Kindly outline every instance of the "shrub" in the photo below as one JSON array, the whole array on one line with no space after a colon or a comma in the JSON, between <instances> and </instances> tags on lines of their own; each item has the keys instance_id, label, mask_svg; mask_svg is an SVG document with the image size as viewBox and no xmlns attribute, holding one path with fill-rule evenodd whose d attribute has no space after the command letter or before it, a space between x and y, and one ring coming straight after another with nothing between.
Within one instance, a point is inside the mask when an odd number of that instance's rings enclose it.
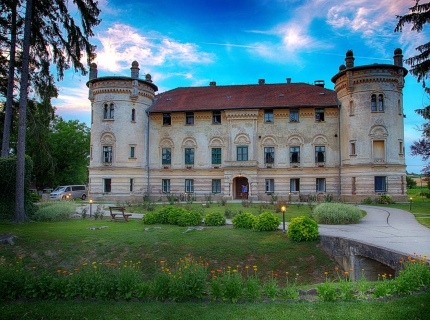
<instances>
[{"instance_id":1,"label":"shrub","mask_svg":"<svg viewBox=\"0 0 430 320\"><path fill-rule=\"evenodd\" d=\"M145 213L142 219L144 224L146 224L150 225L158 223L158 213L154 212L148 212L146 213Z\"/></svg>"},{"instance_id":2,"label":"shrub","mask_svg":"<svg viewBox=\"0 0 430 320\"><path fill-rule=\"evenodd\" d=\"M169 222L169 215L170 211L174 210L177 208L173 206L166 206L158 212L157 219L157 223L164 224L168 224Z\"/></svg>"},{"instance_id":3,"label":"shrub","mask_svg":"<svg viewBox=\"0 0 430 320\"><path fill-rule=\"evenodd\" d=\"M180 216L181 216L188 213L184 208L179 207L169 206L170 207L166 207L161 210L166 210L168 213L168 223L174 225L176 225Z\"/></svg>"},{"instance_id":4,"label":"shrub","mask_svg":"<svg viewBox=\"0 0 430 320\"><path fill-rule=\"evenodd\" d=\"M280 222L279 218L274 215L273 213L269 212L263 212L263 213L256 217L255 221L253 223L253 229L257 231L273 231L278 229Z\"/></svg>"},{"instance_id":5,"label":"shrub","mask_svg":"<svg viewBox=\"0 0 430 320\"><path fill-rule=\"evenodd\" d=\"M382 204L391 204L395 202L391 199L392 198L386 195L382 195L380 196L379 197L375 199L375 203Z\"/></svg>"},{"instance_id":6,"label":"shrub","mask_svg":"<svg viewBox=\"0 0 430 320\"><path fill-rule=\"evenodd\" d=\"M39 209L31 218L37 221L58 221L70 219L71 216L76 213L76 208L73 202L65 201L57 201L55 202L45 202L41 205Z\"/></svg>"},{"instance_id":7,"label":"shrub","mask_svg":"<svg viewBox=\"0 0 430 320\"><path fill-rule=\"evenodd\" d=\"M211 213L210 213L205 216L205 222L204 220L205 225L210 226L219 226L224 225L226 224L226 220L221 213L215 212Z\"/></svg>"},{"instance_id":8,"label":"shrub","mask_svg":"<svg viewBox=\"0 0 430 320\"><path fill-rule=\"evenodd\" d=\"M241 213L237 215L232 219L233 226L236 228L239 228L252 229L253 224L257 217L250 213Z\"/></svg>"},{"instance_id":9,"label":"shrub","mask_svg":"<svg viewBox=\"0 0 430 320\"><path fill-rule=\"evenodd\" d=\"M372 204L372 199L369 197L364 198L361 202L363 204Z\"/></svg>"},{"instance_id":10,"label":"shrub","mask_svg":"<svg viewBox=\"0 0 430 320\"><path fill-rule=\"evenodd\" d=\"M178 218L176 223L180 226L195 226L200 225L202 221L202 217L198 211L193 210L191 211L186 211L181 214Z\"/></svg>"},{"instance_id":11,"label":"shrub","mask_svg":"<svg viewBox=\"0 0 430 320\"><path fill-rule=\"evenodd\" d=\"M406 180L407 188L409 189L413 188L417 186L417 182L411 177L410 176L406 176Z\"/></svg>"},{"instance_id":12,"label":"shrub","mask_svg":"<svg viewBox=\"0 0 430 320\"><path fill-rule=\"evenodd\" d=\"M292 219L291 220L288 226L288 230L287 231L288 237L295 241L312 241L317 239L319 234L318 231L318 227L317 223L313 220L309 218L304 216L300 216Z\"/></svg>"},{"instance_id":13,"label":"shrub","mask_svg":"<svg viewBox=\"0 0 430 320\"><path fill-rule=\"evenodd\" d=\"M350 224L357 223L362 217L361 210L357 207L350 205L342 203L322 203L316 206L312 214L313 219L318 223L325 224Z\"/></svg>"}]
</instances>

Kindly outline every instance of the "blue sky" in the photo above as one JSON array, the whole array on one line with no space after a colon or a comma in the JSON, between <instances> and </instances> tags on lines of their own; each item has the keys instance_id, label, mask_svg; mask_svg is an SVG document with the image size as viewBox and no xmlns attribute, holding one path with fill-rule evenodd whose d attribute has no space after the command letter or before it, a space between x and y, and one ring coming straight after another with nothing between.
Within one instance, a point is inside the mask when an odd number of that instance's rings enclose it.
<instances>
[{"instance_id":1,"label":"blue sky","mask_svg":"<svg viewBox=\"0 0 430 320\"><path fill-rule=\"evenodd\" d=\"M149 72L160 93L177 87L192 86L206 86L211 81L216 81L218 85L247 84L256 84L261 77L268 83L281 83L291 77L293 82L312 83L316 80L324 80L327 88L333 89L332 77L344 61L346 50L354 50L355 65L378 63L393 63L393 50L401 47L405 58L416 54L415 47L428 41L429 33L426 28L422 33L411 32L409 25L400 33L393 33L396 23L396 15L408 13L408 8L414 5L414 0L260 0L220 0L216 1L196 0L162 0L152 1L112 0L99 0L102 23L96 28L92 42L97 45L98 76L129 76L132 61L139 61L141 78ZM59 97L53 101L59 115L66 119L78 119L90 126L90 105L86 83L89 78L67 72L64 80L58 84L60 91ZM409 145L421 135L416 129L424 120L412 111L429 104L420 83L408 74L404 91L406 163L408 172L419 172L422 167L421 158L409 156Z\"/></svg>"}]
</instances>

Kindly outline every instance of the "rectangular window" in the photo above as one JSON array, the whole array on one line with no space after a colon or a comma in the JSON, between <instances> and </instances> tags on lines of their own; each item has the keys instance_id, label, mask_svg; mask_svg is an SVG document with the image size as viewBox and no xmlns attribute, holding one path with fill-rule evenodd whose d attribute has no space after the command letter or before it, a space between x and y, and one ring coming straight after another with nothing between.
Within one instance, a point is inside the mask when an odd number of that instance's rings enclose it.
<instances>
[{"instance_id":1,"label":"rectangular window","mask_svg":"<svg viewBox=\"0 0 430 320\"><path fill-rule=\"evenodd\" d=\"M134 179L131 178L130 181L130 192L134 191L133 190Z\"/></svg>"},{"instance_id":2,"label":"rectangular window","mask_svg":"<svg viewBox=\"0 0 430 320\"><path fill-rule=\"evenodd\" d=\"M132 146L130 148L130 158L135 158L135 148L136 147Z\"/></svg>"},{"instance_id":3,"label":"rectangular window","mask_svg":"<svg viewBox=\"0 0 430 320\"><path fill-rule=\"evenodd\" d=\"M171 148L163 148L162 151L162 164L165 165L170 165L171 163Z\"/></svg>"},{"instance_id":4,"label":"rectangular window","mask_svg":"<svg viewBox=\"0 0 430 320\"><path fill-rule=\"evenodd\" d=\"M215 124L221 124L221 111L213 111L212 116L212 123Z\"/></svg>"},{"instance_id":5,"label":"rectangular window","mask_svg":"<svg viewBox=\"0 0 430 320\"><path fill-rule=\"evenodd\" d=\"M375 181L374 185L375 189L375 192L386 192L387 190L386 181L386 177L384 176L375 176Z\"/></svg>"},{"instance_id":6,"label":"rectangular window","mask_svg":"<svg viewBox=\"0 0 430 320\"><path fill-rule=\"evenodd\" d=\"M350 155L356 155L356 143L355 141L351 141L350 144Z\"/></svg>"},{"instance_id":7,"label":"rectangular window","mask_svg":"<svg viewBox=\"0 0 430 320\"><path fill-rule=\"evenodd\" d=\"M212 193L221 193L221 179L212 179Z\"/></svg>"},{"instance_id":8,"label":"rectangular window","mask_svg":"<svg viewBox=\"0 0 430 320\"><path fill-rule=\"evenodd\" d=\"M103 146L103 162L106 163L112 163L112 146Z\"/></svg>"},{"instance_id":9,"label":"rectangular window","mask_svg":"<svg viewBox=\"0 0 430 320\"><path fill-rule=\"evenodd\" d=\"M294 147L290 147L290 163L300 163L300 147L298 146Z\"/></svg>"},{"instance_id":10,"label":"rectangular window","mask_svg":"<svg viewBox=\"0 0 430 320\"><path fill-rule=\"evenodd\" d=\"M324 163L325 161L325 146L316 146L315 149L315 162L318 163Z\"/></svg>"},{"instance_id":11,"label":"rectangular window","mask_svg":"<svg viewBox=\"0 0 430 320\"><path fill-rule=\"evenodd\" d=\"M326 190L326 179L324 178L316 178L316 192L325 192Z\"/></svg>"},{"instance_id":12,"label":"rectangular window","mask_svg":"<svg viewBox=\"0 0 430 320\"><path fill-rule=\"evenodd\" d=\"M379 141L373 141L373 154L374 162L379 163L384 163L385 161L385 141L381 140Z\"/></svg>"},{"instance_id":13,"label":"rectangular window","mask_svg":"<svg viewBox=\"0 0 430 320\"><path fill-rule=\"evenodd\" d=\"M265 164L273 164L274 162L274 147L265 147L264 150L264 154L265 160L264 158Z\"/></svg>"},{"instance_id":14,"label":"rectangular window","mask_svg":"<svg viewBox=\"0 0 430 320\"><path fill-rule=\"evenodd\" d=\"M403 141L399 141L399 154L401 155L405 154L404 153Z\"/></svg>"},{"instance_id":15,"label":"rectangular window","mask_svg":"<svg viewBox=\"0 0 430 320\"><path fill-rule=\"evenodd\" d=\"M170 179L162 179L162 192L165 193L170 193Z\"/></svg>"},{"instance_id":16,"label":"rectangular window","mask_svg":"<svg viewBox=\"0 0 430 320\"><path fill-rule=\"evenodd\" d=\"M268 109L270 110L265 110L264 113L264 122L274 122L274 120L273 109Z\"/></svg>"},{"instance_id":17,"label":"rectangular window","mask_svg":"<svg viewBox=\"0 0 430 320\"><path fill-rule=\"evenodd\" d=\"M237 149L237 161L248 161L248 147L246 146L238 146Z\"/></svg>"},{"instance_id":18,"label":"rectangular window","mask_svg":"<svg viewBox=\"0 0 430 320\"><path fill-rule=\"evenodd\" d=\"M194 180L192 179L186 179L185 182L185 192L188 193L193 193L194 191Z\"/></svg>"},{"instance_id":19,"label":"rectangular window","mask_svg":"<svg viewBox=\"0 0 430 320\"><path fill-rule=\"evenodd\" d=\"M163 113L163 126L170 126L171 124L171 114L169 113Z\"/></svg>"},{"instance_id":20,"label":"rectangular window","mask_svg":"<svg viewBox=\"0 0 430 320\"><path fill-rule=\"evenodd\" d=\"M136 117L135 114L135 109L132 109L131 117L131 121L134 122L135 122Z\"/></svg>"},{"instance_id":21,"label":"rectangular window","mask_svg":"<svg viewBox=\"0 0 430 320\"><path fill-rule=\"evenodd\" d=\"M294 179L290 179L290 192L296 192L300 191L300 179L296 178Z\"/></svg>"},{"instance_id":22,"label":"rectangular window","mask_svg":"<svg viewBox=\"0 0 430 320\"><path fill-rule=\"evenodd\" d=\"M111 179L103 179L104 181L103 180L104 192L106 193L111 192Z\"/></svg>"},{"instance_id":23,"label":"rectangular window","mask_svg":"<svg viewBox=\"0 0 430 320\"><path fill-rule=\"evenodd\" d=\"M221 148L212 148L212 164L221 164Z\"/></svg>"},{"instance_id":24,"label":"rectangular window","mask_svg":"<svg viewBox=\"0 0 430 320\"><path fill-rule=\"evenodd\" d=\"M265 192L268 193L273 193L274 191L274 179L265 179Z\"/></svg>"},{"instance_id":25,"label":"rectangular window","mask_svg":"<svg viewBox=\"0 0 430 320\"><path fill-rule=\"evenodd\" d=\"M315 121L319 122L324 121L324 109L316 109L315 112Z\"/></svg>"},{"instance_id":26,"label":"rectangular window","mask_svg":"<svg viewBox=\"0 0 430 320\"><path fill-rule=\"evenodd\" d=\"M186 112L186 125L193 125L194 123L194 113L192 112Z\"/></svg>"},{"instance_id":27,"label":"rectangular window","mask_svg":"<svg viewBox=\"0 0 430 320\"><path fill-rule=\"evenodd\" d=\"M106 104L104 106L104 119L114 119L114 105L112 102L110 105Z\"/></svg>"},{"instance_id":28,"label":"rectangular window","mask_svg":"<svg viewBox=\"0 0 430 320\"><path fill-rule=\"evenodd\" d=\"M294 109L292 110L290 110L290 122L299 122L299 114L298 110Z\"/></svg>"},{"instance_id":29,"label":"rectangular window","mask_svg":"<svg viewBox=\"0 0 430 320\"><path fill-rule=\"evenodd\" d=\"M193 165L194 163L194 148L186 148L185 151L185 164L188 165Z\"/></svg>"},{"instance_id":30,"label":"rectangular window","mask_svg":"<svg viewBox=\"0 0 430 320\"><path fill-rule=\"evenodd\" d=\"M356 177L352 177L352 194L355 194L356 192Z\"/></svg>"}]
</instances>

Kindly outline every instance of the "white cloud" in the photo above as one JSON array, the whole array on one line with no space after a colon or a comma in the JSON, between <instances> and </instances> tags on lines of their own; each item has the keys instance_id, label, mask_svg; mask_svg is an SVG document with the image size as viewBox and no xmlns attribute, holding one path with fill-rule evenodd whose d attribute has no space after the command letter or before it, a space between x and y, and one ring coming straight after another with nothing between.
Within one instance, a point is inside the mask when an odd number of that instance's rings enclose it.
<instances>
[{"instance_id":1,"label":"white cloud","mask_svg":"<svg viewBox=\"0 0 430 320\"><path fill-rule=\"evenodd\" d=\"M201 63L208 64L213 62L214 57L211 53L200 52L197 45L190 43L182 43L161 35L155 33L153 37L140 34L138 30L130 26L123 24L115 24L114 26L99 34L98 38L102 45L95 60L99 68L112 72L117 72L129 67L130 63L134 60L138 61L141 66L156 66L168 64L186 64Z\"/></svg>"}]
</instances>

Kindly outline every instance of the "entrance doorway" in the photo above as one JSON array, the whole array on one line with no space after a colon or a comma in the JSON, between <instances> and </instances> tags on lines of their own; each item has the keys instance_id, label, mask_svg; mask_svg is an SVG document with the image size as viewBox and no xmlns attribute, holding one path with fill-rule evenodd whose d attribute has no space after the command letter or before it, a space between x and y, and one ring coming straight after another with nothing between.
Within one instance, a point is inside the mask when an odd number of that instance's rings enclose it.
<instances>
[{"instance_id":1,"label":"entrance doorway","mask_svg":"<svg viewBox=\"0 0 430 320\"><path fill-rule=\"evenodd\" d=\"M247 199L249 194L249 188L248 179L245 177L236 177L234 180L234 199Z\"/></svg>"}]
</instances>

